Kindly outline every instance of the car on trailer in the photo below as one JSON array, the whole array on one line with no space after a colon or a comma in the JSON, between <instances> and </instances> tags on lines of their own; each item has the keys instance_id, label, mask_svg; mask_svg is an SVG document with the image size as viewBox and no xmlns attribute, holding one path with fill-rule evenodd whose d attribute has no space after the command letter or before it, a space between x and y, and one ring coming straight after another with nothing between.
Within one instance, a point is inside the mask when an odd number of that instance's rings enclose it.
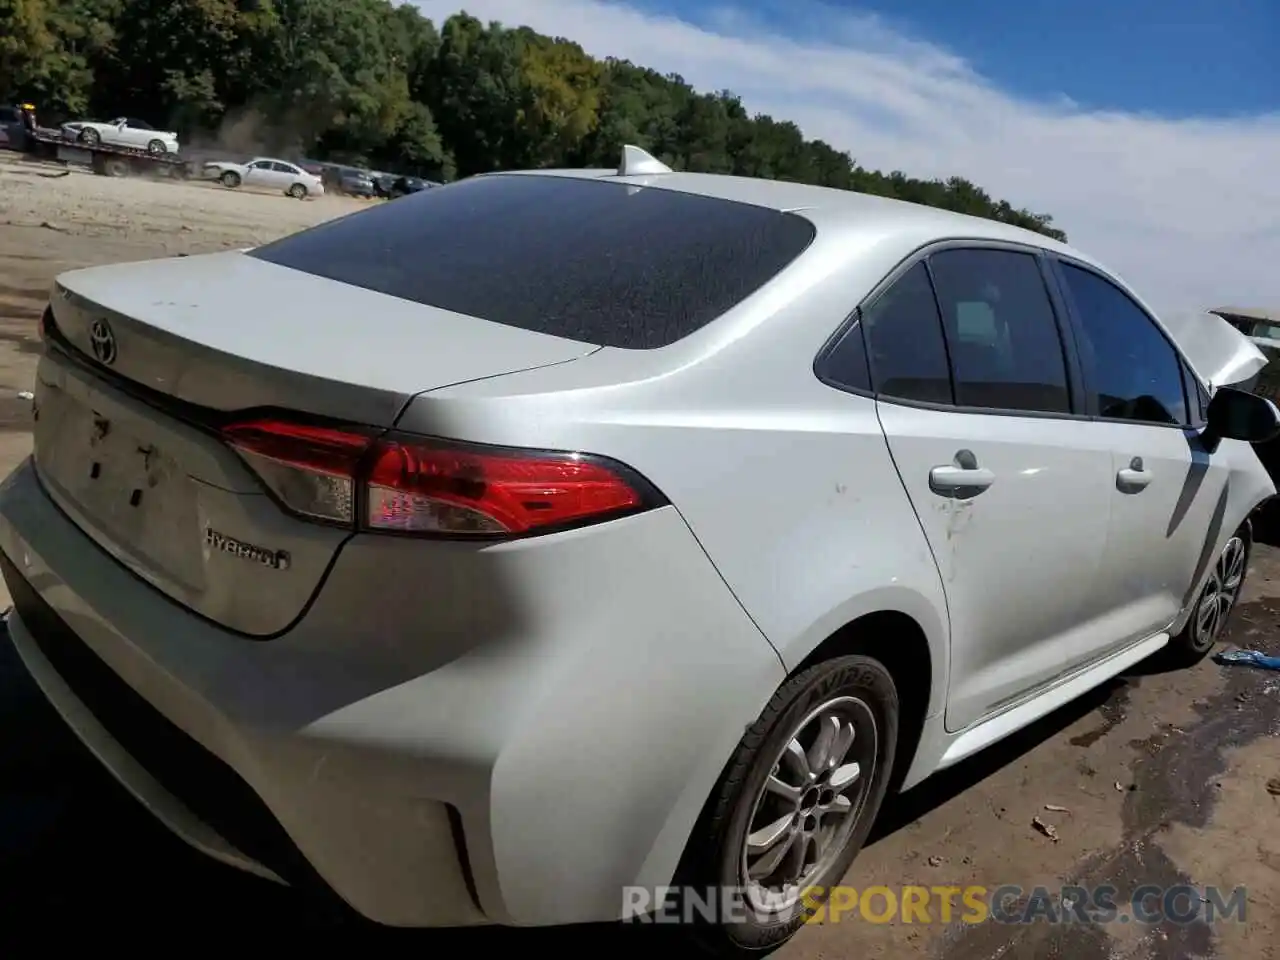
<instances>
[{"instance_id":1,"label":"car on trailer","mask_svg":"<svg viewBox=\"0 0 1280 960\"><path fill-rule=\"evenodd\" d=\"M119 147L142 149L153 155L178 154L180 150L177 132L158 130L144 121L133 118L120 117L108 122L80 121L65 123L60 127L64 136L89 148L100 146Z\"/></svg>"},{"instance_id":2,"label":"car on trailer","mask_svg":"<svg viewBox=\"0 0 1280 960\"><path fill-rule=\"evenodd\" d=\"M56 128L41 127L37 122L35 106L29 103L17 105L19 123L7 125L11 146L34 157L61 162L66 165L86 167L95 173L108 176L151 175L178 178L187 177L187 160L175 149L155 149L149 145L133 146L103 141L92 134L84 136L83 124L71 124Z\"/></svg>"}]
</instances>

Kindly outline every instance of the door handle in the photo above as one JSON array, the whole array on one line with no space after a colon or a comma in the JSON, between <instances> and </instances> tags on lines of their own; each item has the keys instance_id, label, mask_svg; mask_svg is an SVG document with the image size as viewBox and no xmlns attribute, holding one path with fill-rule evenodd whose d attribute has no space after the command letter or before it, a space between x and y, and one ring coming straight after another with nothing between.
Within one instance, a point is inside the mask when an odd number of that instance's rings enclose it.
<instances>
[{"instance_id":1,"label":"door handle","mask_svg":"<svg viewBox=\"0 0 1280 960\"><path fill-rule=\"evenodd\" d=\"M996 480L993 471L979 467L976 458L970 450L961 450L956 455L952 464L932 468L929 475L929 487L934 493L942 496L966 499L974 497L988 489Z\"/></svg>"},{"instance_id":2,"label":"door handle","mask_svg":"<svg viewBox=\"0 0 1280 960\"><path fill-rule=\"evenodd\" d=\"M1154 478L1154 474L1146 469L1141 457L1134 457L1127 468L1123 468L1117 472L1117 487L1121 492L1132 493L1140 492L1148 486Z\"/></svg>"}]
</instances>

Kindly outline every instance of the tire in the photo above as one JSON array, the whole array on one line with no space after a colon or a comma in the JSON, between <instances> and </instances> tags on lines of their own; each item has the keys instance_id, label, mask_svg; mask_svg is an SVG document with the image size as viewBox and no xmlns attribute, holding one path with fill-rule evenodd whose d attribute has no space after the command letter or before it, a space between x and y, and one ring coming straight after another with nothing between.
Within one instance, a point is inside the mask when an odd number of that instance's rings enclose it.
<instances>
[{"instance_id":1,"label":"tire","mask_svg":"<svg viewBox=\"0 0 1280 960\"><path fill-rule=\"evenodd\" d=\"M132 171L128 162L119 158L111 158L106 161L104 165L104 171L107 176L118 178L126 177L130 175Z\"/></svg>"},{"instance_id":2,"label":"tire","mask_svg":"<svg viewBox=\"0 0 1280 960\"><path fill-rule=\"evenodd\" d=\"M100 143L100 136L98 132L91 128L85 128L81 130L79 137L80 142L89 147L97 147Z\"/></svg>"},{"instance_id":3,"label":"tire","mask_svg":"<svg viewBox=\"0 0 1280 960\"><path fill-rule=\"evenodd\" d=\"M239 174L233 171L226 171L218 178L225 187L234 189L241 185L241 178Z\"/></svg>"},{"instance_id":4,"label":"tire","mask_svg":"<svg viewBox=\"0 0 1280 960\"><path fill-rule=\"evenodd\" d=\"M167 152L167 148L164 142L158 139L153 139L148 143L147 148L148 153L153 156L162 156Z\"/></svg>"},{"instance_id":5,"label":"tire","mask_svg":"<svg viewBox=\"0 0 1280 960\"><path fill-rule=\"evenodd\" d=\"M819 663L792 677L777 691L758 720L746 731L701 817L683 861L680 880L705 898L708 886L746 891L741 901L748 906L716 924L704 923L692 928L692 936L705 951L722 958L761 957L789 940L838 885L867 838L887 791L896 753L900 707L894 682L883 665L867 656L849 655ZM780 828L782 839L755 855L748 850L748 836L765 837L765 827ZM779 884L785 873L792 889L770 905L762 906L761 889ZM815 862L793 877L783 869L799 852ZM835 832L824 851L816 841L816 827L834 824ZM765 877L748 873L771 869L765 860L778 856L779 843L790 853ZM817 730L828 727L826 762L822 763ZM790 788L785 798L777 781ZM808 768L816 760L822 771ZM831 779L838 773L843 787ZM861 775L850 769L856 762Z\"/></svg>"},{"instance_id":6,"label":"tire","mask_svg":"<svg viewBox=\"0 0 1280 960\"><path fill-rule=\"evenodd\" d=\"M307 188L303 184L295 183L287 191L288 195L295 199L302 200L306 198L308 194Z\"/></svg>"},{"instance_id":7,"label":"tire","mask_svg":"<svg viewBox=\"0 0 1280 960\"><path fill-rule=\"evenodd\" d=\"M1171 667L1190 667L1203 660L1225 633L1247 576L1253 541L1251 524L1247 520L1232 535L1214 560L1210 573L1198 596L1188 621L1161 653L1165 662Z\"/></svg>"}]
</instances>

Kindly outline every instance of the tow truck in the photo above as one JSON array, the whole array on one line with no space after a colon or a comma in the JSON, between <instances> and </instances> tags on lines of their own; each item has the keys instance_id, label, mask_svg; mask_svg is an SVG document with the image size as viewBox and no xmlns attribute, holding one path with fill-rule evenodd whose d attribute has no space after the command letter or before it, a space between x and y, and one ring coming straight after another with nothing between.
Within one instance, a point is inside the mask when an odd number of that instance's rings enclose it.
<instances>
[{"instance_id":1,"label":"tow truck","mask_svg":"<svg viewBox=\"0 0 1280 960\"><path fill-rule=\"evenodd\" d=\"M92 144L70 139L58 129L39 126L34 105L29 102L16 105L19 122L10 126L8 136L10 149L72 165L87 167L97 174L118 177L142 174L169 176L185 179L188 171L187 160L178 153L153 154L145 149L98 143Z\"/></svg>"}]
</instances>

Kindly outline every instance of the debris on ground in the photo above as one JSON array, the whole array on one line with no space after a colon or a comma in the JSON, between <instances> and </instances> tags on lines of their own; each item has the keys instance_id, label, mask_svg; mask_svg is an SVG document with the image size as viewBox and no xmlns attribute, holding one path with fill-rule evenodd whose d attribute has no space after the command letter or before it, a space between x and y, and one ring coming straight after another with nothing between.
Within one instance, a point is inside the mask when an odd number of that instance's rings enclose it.
<instances>
[{"instance_id":1,"label":"debris on ground","mask_svg":"<svg viewBox=\"0 0 1280 960\"><path fill-rule=\"evenodd\" d=\"M1032 827L1055 843L1059 842L1060 838L1054 826L1042 820L1039 816L1034 816L1032 822Z\"/></svg>"},{"instance_id":2,"label":"debris on ground","mask_svg":"<svg viewBox=\"0 0 1280 960\"><path fill-rule=\"evenodd\" d=\"M1266 789L1269 794L1273 796L1280 796L1280 778L1272 778L1267 781L1266 785Z\"/></svg>"},{"instance_id":3,"label":"debris on ground","mask_svg":"<svg viewBox=\"0 0 1280 960\"><path fill-rule=\"evenodd\" d=\"M1267 655L1259 651L1253 650L1233 650L1214 654L1212 660L1221 665L1243 665L1256 667L1262 669L1280 671L1280 657Z\"/></svg>"},{"instance_id":4,"label":"debris on ground","mask_svg":"<svg viewBox=\"0 0 1280 960\"><path fill-rule=\"evenodd\" d=\"M1070 814L1070 810L1064 806L1053 804L1046 804L1044 807L1045 811Z\"/></svg>"},{"instance_id":5,"label":"debris on ground","mask_svg":"<svg viewBox=\"0 0 1280 960\"><path fill-rule=\"evenodd\" d=\"M20 400L34 400L34 393L30 391L19 391L17 394L17 398Z\"/></svg>"},{"instance_id":6,"label":"debris on ground","mask_svg":"<svg viewBox=\"0 0 1280 960\"><path fill-rule=\"evenodd\" d=\"M940 866L943 862L943 858L937 855L933 855L927 858L928 866L935 867Z\"/></svg>"},{"instance_id":7,"label":"debris on ground","mask_svg":"<svg viewBox=\"0 0 1280 960\"><path fill-rule=\"evenodd\" d=\"M1114 789L1118 792L1124 792L1125 788L1121 782L1117 780L1114 783Z\"/></svg>"}]
</instances>

